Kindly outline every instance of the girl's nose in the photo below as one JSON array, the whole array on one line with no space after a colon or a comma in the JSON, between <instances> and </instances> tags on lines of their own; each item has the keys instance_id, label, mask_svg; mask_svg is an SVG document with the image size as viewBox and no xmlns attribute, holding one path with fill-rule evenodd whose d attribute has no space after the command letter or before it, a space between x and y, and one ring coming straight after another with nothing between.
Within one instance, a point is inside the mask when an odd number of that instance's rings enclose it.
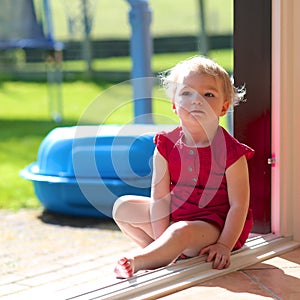
<instances>
[{"instance_id":1,"label":"girl's nose","mask_svg":"<svg viewBox=\"0 0 300 300\"><path fill-rule=\"evenodd\" d=\"M193 96L193 99L192 104L199 105L203 105L204 101L204 100L201 95L200 95L197 93L196 92Z\"/></svg>"}]
</instances>

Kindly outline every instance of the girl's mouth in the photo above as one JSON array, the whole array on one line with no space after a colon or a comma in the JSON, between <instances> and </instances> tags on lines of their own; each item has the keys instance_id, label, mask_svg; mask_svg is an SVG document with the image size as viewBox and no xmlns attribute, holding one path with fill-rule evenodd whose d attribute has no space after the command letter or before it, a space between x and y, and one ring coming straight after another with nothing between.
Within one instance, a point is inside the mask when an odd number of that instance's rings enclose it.
<instances>
[{"instance_id":1,"label":"girl's mouth","mask_svg":"<svg viewBox=\"0 0 300 300\"><path fill-rule=\"evenodd\" d=\"M192 114L203 114L206 113L202 110L193 110L189 113Z\"/></svg>"}]
</instances>

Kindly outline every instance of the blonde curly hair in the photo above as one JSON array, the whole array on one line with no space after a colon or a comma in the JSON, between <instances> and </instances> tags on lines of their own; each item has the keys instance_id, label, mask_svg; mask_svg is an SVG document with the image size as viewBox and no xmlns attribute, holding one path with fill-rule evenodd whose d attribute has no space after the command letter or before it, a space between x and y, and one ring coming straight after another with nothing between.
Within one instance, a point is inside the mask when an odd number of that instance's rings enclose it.
<instances>
[{"instance_id":1,"label":"blonde curly hair","mask_svg":"<svg viewBox=\"0 0 300 300\"><path fill-rule=\"evenodd\" d=\"M241 101L245 101L244 98L246 91L245 85L239 88L235 87L229 75L224 68L212 60L203 56L196 56L183 61L182 61L177 64L172 68L166 71L161 73L159 77L162 85L167 95L171 99L173 99L177 84L180 83L181 78L185 75L192 71L202 74L206 74L220 79L223 84L223 90L225 97L227 101L234 106L238 105Z\"/></svg>"}]
</instances>

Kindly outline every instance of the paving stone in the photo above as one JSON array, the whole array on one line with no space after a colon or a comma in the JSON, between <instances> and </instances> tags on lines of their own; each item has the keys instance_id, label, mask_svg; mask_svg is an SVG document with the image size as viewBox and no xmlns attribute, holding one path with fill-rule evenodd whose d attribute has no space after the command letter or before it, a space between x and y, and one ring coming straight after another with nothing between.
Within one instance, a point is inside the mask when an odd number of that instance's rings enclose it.
<instances>
[{"instance_id":1,"label":"paving stone","mask_svg":"<svg viewBox=\"0 0 300 300\"><path fill-rule=\"evenodd\" d=\"M120 231L112 220L106 219L84 218L62 216L45 212L41 210L23 210L16 213L0 210L1 225L3 232L0 236L0 263L1 267L0 274L0 296L8 295L17 299L34 299L33 295L48 295L55 293L56 300L60 291L71 293L76 286L79 290L90 287L92 282L95 286L103 286L107 280L114 280L113 268L117 259L125 252L130 251L134 246Z\"/></svg>"}]
</instances>

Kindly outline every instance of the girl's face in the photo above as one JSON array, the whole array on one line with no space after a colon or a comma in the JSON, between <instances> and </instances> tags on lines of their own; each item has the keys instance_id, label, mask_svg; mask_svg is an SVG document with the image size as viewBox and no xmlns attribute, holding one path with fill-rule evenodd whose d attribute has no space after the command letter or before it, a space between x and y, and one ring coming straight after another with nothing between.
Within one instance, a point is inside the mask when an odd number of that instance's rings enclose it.
<instances>
[{"instance_id":1,"label":"girl's face","mask_svg":"<svg viewBox=\"0 0 300 300\"><path fill-rule=\"evenodd\" d=\"M230 104L225 98L221 80L210 75L205 74L201 74L194 72L190 72L189 74L183 77L182 83L178 83L177 86L175 96L173 100L174 110L180 119L183 125L194 124L195 126L195 122L201 123L202 126L209 123L219 121L219 117L225 115Z\"/></svg>"}]
</instances>

